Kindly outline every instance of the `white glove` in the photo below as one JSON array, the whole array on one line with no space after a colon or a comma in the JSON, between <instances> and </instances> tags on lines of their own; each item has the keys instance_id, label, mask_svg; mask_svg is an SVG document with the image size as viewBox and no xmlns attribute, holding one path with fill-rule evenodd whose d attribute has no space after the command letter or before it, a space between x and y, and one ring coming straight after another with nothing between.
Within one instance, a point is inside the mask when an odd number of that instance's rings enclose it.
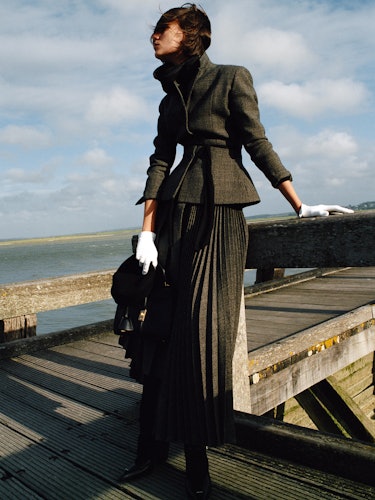
<instances>
[{"instance_id":1,"label":"white glove","mask_svg":"<svg viewBox=\"0 0 375 500\"><path fill-rule=\"evenodd\" d=\"M320 216L328 216L331 212L342 213L353 213L354 211L338 205L327 205L319 204L321 205L310 206L302 204L298 214L299 218L304 218Z\"/></svg>"},{"instance_id":2,"label":"white glove","mask_svg":"<svg viewBox=\"0 0 375 500\"><path fill-rule=\"evenodd\" d=\"M140 266L143 266L142 273L144 275L148 273L151 262L156 269L158 261L158 252L156 247L154 243L156 235L150 231L142 231L138 237L138 241L136 251L136 258L139 262Z\"/></svg>"}]
</instances>

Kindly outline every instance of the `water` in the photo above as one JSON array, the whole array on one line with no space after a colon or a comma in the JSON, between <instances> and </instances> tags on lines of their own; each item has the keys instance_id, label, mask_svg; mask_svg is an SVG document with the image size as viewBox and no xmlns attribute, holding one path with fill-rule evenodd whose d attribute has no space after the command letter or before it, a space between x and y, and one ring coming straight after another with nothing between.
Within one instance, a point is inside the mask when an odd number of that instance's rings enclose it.
<instances>
[{"instance_id":1,"label":"water","mask_svg":"<svg viewBox=\"0 0 375 500\"><path fill-rule=\"evenodd\" d=\"M11 283L50 278L66 275L117 268L132 253L131 238L134 231L127 230L111 233L101 233L73 238L56 238L15 242L0 242L0 283ZM114 318L115 304L112 299L109 300L51 311L37 314L37 334L43 334L53 332Z\"/></svg>"},{"instance_id":2,"label":"water","mask_svg":"<svg viewBox=\"0 0 375 500\"><path fill-rule=\"evenodd\" d=\"M14 242L0 242L0 283L11 283L50 278L66 275L111 269L115 269L132 253L131 236L137 232L133 230L121 231L78 236ZM111 299L103 301L72 307L37 314L37 331L39 335L53 332L106 320L114 318L116 304ZM247 270L244 276L244 281L247 286L253 284L255 279L255 270ZM300 270L287 270L289 274Z\"/></svg>"}]
</instances>

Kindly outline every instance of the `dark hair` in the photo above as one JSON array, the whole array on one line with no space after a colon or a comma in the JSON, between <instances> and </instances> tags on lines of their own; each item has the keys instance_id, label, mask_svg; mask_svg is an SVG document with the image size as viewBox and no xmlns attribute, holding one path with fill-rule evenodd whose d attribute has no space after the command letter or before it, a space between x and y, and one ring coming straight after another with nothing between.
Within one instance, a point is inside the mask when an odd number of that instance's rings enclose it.
<instances>
[{"instance_id":1,"label":"dark hair","mask_svg":"<svg viewBox=\"0 0 375 500\"><path fill-rule=\"evenodd\" d=\"M197 55L201 56L210 45L211 41L211 26L210 21L207 15L203 10L192 3L185 3L180 7L170 9L162 14L154 29L154 33L162 33L172 21L177 21L179 25L184 33L184 38L182 42L182 47L183 53L189 56Z\"/></svg>"}]
</instances>

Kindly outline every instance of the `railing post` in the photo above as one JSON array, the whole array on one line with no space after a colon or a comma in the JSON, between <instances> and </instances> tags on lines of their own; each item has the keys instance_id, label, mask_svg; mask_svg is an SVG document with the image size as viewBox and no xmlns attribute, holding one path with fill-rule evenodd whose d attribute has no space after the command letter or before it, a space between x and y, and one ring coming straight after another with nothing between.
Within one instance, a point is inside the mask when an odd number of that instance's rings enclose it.
<instances>
[{"instance_id":1,"label":"railing post","mask_svg":"<svg viewBox=\"0 0 375 500\"><path fill-rule=\"evenodd\" d=\"M31 337L36 335L37 318L36 314L29 314L12 318L0 319L0 343L9 342L15 340Z\"/></svg>"},{"instance_id":2,"label":"railing post","mask_svg":"<svg viewBox=\"0 0 375 500\"><path fill-rule=\"evenodd\" d=\"M242 293L239 322L234 354L232 363L233 393L233 406L234 410L246 413L251 413L250 388L248 360L247 338L245 310L244 291Z\"/></svg>"},{"instance_id":3,"label":"railing post","mask_svg":"<svg viewBox=\"0 0 375 500\"><path fill-rule=\"evenodd\" d=\"M262 282L269 281L275 279L280 279L284 277L285 273L285 269L283 268L265 267L267 268L258 268L256 271L256 277L255 284L264 283Z\"/></svg>"}]
</instances>

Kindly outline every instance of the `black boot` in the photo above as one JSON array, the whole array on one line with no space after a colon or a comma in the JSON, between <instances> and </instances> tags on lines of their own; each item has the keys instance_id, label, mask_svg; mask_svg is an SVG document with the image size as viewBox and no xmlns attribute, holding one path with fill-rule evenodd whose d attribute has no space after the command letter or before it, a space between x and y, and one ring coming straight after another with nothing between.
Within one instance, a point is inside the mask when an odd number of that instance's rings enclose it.
<instances>
[{"instance_id":1,"label":"black boot","mask_svg":"<svg viewBox=\"0 0 375 500\"><path fill-rule=\"evenodd\" d=\"M169 443L155 440L153 428L156 416L156 408L159 389L159 383L158 379L147 377L144 384L140 408L140 415L139 419L140 429L140 433L138 439L136 460L130 467L126 469L119 479L120 482L127 482L138 478L152 472L154 466L166 461L168 457L169 447Z\"/></svg>"},{"instance_id":2,"label":"black boot","mask_svg":"<svg viewBox=\"0 0 375 500\"><path fill-rule=\"evenodd\" d=\"M153 468L153 464L150 458L143 461L137 458L133 465L128 468L126 468L124 472L120 477L118 481L122 483L137 479L152 472Z\"/></svg>"},{"instance_id":3,"label":"black boot","mask_svg":"<svg viewBox=\"0 0 375 500\"><path fill-rule=\"evenodd\" d=\"M188 497L194 499L208 499L211 491L211 482L209 474L208 461L205 446L197 446L185 445L186 475L186 479L185 486Z\"/></svg>"}]
</instances>

